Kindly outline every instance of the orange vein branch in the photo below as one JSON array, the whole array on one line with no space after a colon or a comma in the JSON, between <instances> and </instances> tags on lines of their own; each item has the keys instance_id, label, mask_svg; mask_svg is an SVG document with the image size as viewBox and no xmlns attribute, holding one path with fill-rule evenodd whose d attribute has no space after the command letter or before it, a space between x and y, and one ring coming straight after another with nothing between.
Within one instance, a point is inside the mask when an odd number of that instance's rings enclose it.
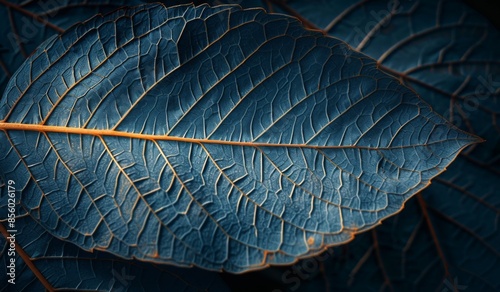
<instances>
[{"instance_id":1,"label":"orange vein branch","mask_svg":"<svg viewBox=\"0 0 500 292\"><path fill-rule=\"evenodd\" d=\"M49 291L55 291L55 290L52 286L38 269L34 264L31 259L29 255L21 248L17 242L16 241L15 248L17 254L21 257L24 262L38 279L45 288ZM6 239L10 236L7 230L1 222L0 224L0 232Z\"/></svg>"}]
</instances>

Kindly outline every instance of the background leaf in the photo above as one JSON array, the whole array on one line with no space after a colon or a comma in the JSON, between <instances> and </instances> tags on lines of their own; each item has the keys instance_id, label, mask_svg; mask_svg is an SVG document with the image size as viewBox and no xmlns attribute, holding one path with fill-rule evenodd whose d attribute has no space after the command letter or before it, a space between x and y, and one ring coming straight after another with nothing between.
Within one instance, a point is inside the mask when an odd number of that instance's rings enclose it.
<instances>
[{"instance_id":1,"label":"background leaf","mask_svg":"<svg viewBox=\"0 0 500 292\"><path fill-rule=\"evenodd\" d=\"M115 0L111 1L101 0L84 0L46 1L0 0L0 50L0 93L3 93L9 79L31 53L44 41L53 35L62 32L74 24L87 19L99 13L105 13L126 5L136 5L141 3L141 1L135 0Z\"/></svg>"},{"instance_id":2,"label":"background leaf","mask_svg":"<svg viewBox=\"0 0 500 292\"><path fill-rule=\"evenodd\" d=\"M382 219L400 210L405 200L424 187L452 161L461 148L473 142L473 138L453 128L431 112L429 107L396 80L377 70L375 61L348 49L342 42L302 28L299 22L284 16L266 14L261 10L241 11L235 7L179 6L167 9L159 4L122 10L106 16L98 16L46 41L14 75L4 96L0 110L3 147L17 158L7 155L2 161L4 177L15 177L30 195L20 201L49 232L86 249L104 250L128 258L240 272L273 264L291 263L298 257L315 254L325 247L346 242L356 233L374 227ZM28 180L20 180L17 173L26 174L26 166L30 176Z\"/></svg>"}]
</instances>

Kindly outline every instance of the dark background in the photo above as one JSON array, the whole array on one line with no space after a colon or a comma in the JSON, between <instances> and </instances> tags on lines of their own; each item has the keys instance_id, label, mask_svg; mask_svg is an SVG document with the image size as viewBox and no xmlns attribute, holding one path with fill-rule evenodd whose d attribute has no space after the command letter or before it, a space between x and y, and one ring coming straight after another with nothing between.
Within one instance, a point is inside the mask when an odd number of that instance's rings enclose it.
<instances>
[{"instance_id":1,"label":"dark background","mask_svg":"<svg viewBox=\"0 0 500 292\"><path fill-rule=\"evenodd\" d=\"M470 6L478 11L491 21L494 26L498 29L500 29L500 1L486 1L488 0L480 1L468 0L464 0L464 2L468 4Z\"/></svg>"}]
</instances>

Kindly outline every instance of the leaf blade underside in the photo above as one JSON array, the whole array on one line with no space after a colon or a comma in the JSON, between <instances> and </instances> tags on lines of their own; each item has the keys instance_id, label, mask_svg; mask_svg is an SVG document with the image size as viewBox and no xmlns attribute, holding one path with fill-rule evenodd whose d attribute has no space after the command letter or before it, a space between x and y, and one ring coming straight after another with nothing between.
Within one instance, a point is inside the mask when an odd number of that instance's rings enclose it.
<instances>
[{"instance_id":1,"label":"leaf blade underside","mask_svg":"<svg viewBox=\"0 0 500 292\"><path fill-rule=\"evenodd\" d=\"M15 74L3 98L0 108L1 140L7 150L17 155L16 159L3 159L2 164L28 169L35 186L30 197L23 197L22 203L34 218L51 233L88 250L104 250L123 257L186 266L196 265L208 269L241 272L274 264L288 264L299 258L348 241L357 233L377 225L384 218L399 211L408 198L423 188L452 161L462 148L478 140L448 125L410 90L379 70L374 60L352 51L342 42L302 28L298 20L278 15L269 15L260 10L241 10L233 6L208 7L145 5L94 18L46 41ZM4 176L15 176L16 170L2 169Z\"/></svg>"}]
</instances>

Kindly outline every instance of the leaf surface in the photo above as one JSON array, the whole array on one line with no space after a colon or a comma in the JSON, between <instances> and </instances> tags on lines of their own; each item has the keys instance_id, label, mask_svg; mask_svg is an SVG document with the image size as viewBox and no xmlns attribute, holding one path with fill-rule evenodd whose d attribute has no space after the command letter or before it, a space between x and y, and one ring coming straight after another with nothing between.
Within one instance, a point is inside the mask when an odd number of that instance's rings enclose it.
<instances>
[{"instance_id":1,"label":"leaf surface","mask_svg":"<svg viewBox=\"0 0 500 292\"><path fill-rule=\"evenodd\" d=\"M0 142L9 154L2 161L4 177L15 177L20 172L30 175L20 183L32 186L29 197L22 197L22 205L51 233L88 250L104 250L123 257L186 266L195 265L209 269L241 272L269 265L290 263L299 258L348 241L357 233L374 227L384 218L399 211L407 199L423 188L452 161L462 148L478 140L451 126L431 111L430 107L395 79L378 70L374 60L351 50L341 41L303 28L297 20L280 15L269 15L261 10L242 10L234 6L209 7L144 5L96 17L46 41L13 76L0 105Z\"/></svg>"}]
</instances>

